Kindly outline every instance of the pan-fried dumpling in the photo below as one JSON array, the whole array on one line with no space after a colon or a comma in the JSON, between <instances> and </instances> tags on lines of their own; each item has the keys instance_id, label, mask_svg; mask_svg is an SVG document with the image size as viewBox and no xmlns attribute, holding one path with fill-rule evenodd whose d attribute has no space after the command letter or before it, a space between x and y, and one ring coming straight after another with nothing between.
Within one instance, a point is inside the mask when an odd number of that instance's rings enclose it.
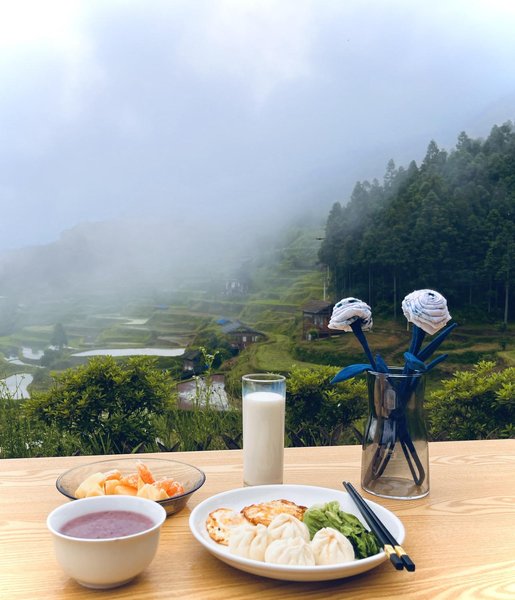
<instances>
[{"instance_id":1,"label":"pan-fried dumpling","mask_svg":"<svg viewBox=\"0 0 515 600\"><path fill-rule=\"evenodd\" d=\"M314 554L310 544L300 537L288 538L275 540L270 543L266 549L265 554L265 562L286 565L296 565L313 566L316 564Z\"/></svg>"},{"instance_id":2,"label":"pan-fried dumpling","mask_svg":"<svg viewBox=\"0 0 515 600\"><path fill-rule=\"evenodd\" d=\"M249 524L243 524L233 529L230 534L229 541L229 549L232 553L243 557L261 561L264 561L265 551L269 541L267 529L264 525L260 524L256 526Z\"/></svg>"},{"instance_id":3,"label":"pan-fried dumpling","mask_svg":"<svg viewBox=\"0 0 515 600\"><path fill-rule=\"evenodd\" d=\"M311 547L313 551L317 565L327 565L354 560L355 556L354 549L351 542L339 531L333 528L323 528L316 532L311 542Z\"/></svg>"},{"instance_id":4,"label":"pan-fried dumpling","mask_svg":"<svg viewBox=\"0 0 515 600\"><path fill-rule=\"evenodd\" d=\"M310 540L309 528L301 521L293 515L286 513L282 513L273 518L273 519L268 526L268 533L271 540L291 538L299 537L307 542Z\"/></svg>"}]
</instances>

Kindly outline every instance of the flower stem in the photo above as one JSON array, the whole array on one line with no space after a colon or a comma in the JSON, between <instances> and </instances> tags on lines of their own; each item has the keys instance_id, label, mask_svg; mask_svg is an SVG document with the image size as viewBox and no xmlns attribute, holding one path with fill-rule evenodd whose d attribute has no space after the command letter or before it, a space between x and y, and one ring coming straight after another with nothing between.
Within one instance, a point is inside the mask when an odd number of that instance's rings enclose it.
<instances>
[{"instance_id":1,"label":"flower stem","mask_svg":"<svg viewBox=\"0 0 515 600\"><path fill-rule=\"evenodd\" d=\"M457 325L456 323L453 323L445 329L441 331L439 335L430 342L425 348L421 350L418 356L419 359L424 361L431 356L438 347L442 342Z\"/></svg>"},{"instance_id":2,"label":"flower stem","mask_svg":"<svg viewBox=\"0 0 515 600\"><path fill-rule=\"evenodd\" d=\"M412 336L410 346L408 352L416 356L419 351L425 336L425 332L421 328L414 324L413 323Z\"/></svg>"},{"instance_id":3,"label":"flower stem","mask_svg":"<svg viewBox=\"0 0 515 600\"><path fill-rule=\"evenodd\" d=\"M361 344L369 361L372 366L375 371L376 369L376 365L372 354L365 336L363 332L361 327L361 323L359 319L355 320L350 326L353 332Z\"/></svg>"}]
</instances>

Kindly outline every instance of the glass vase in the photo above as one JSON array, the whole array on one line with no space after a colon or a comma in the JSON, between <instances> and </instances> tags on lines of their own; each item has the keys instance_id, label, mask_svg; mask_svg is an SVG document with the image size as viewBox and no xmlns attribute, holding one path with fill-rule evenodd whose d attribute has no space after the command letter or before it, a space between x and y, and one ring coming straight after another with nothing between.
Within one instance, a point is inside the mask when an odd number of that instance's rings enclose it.
<instances>
[{"instance_id":1,"label":"glass vase","mask_svg":"<svg viewBox=\"0 0 515 600\"><path fill-rule=\"evenodd\" d=\"M389 373L367 372L369 415L363 440L361 478L362 488L372 494L386 498L413 499L424 497L429 493L429 462L427 432L424 411L425 376L421 373L407 374L401 369L393 368Z\"/></svg>"}]
</instances>

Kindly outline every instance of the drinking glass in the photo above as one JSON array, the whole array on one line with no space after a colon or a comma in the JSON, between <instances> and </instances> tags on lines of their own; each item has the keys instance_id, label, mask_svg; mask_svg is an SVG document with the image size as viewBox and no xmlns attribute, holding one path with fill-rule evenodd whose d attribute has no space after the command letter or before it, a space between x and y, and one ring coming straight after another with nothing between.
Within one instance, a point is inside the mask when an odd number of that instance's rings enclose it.
<instances>
[{"instance_id":1,"label":"drinking glass","mask_svg":"<svg viewBox=\"0 0 515 600\"><path fill-rule=\"evenodd\" d=\"M286 384L284 376L273 374L249 374L242 377L243 448L243 475L244 485L283 484L284 444L285 412Z\"/></svg>"}]
</instances>

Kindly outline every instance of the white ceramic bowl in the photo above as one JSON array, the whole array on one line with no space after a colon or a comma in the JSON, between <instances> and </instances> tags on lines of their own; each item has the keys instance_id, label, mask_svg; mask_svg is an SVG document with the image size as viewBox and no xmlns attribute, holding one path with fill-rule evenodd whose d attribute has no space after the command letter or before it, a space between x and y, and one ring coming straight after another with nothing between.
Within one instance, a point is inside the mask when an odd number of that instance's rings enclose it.
<instances>
[{"instance_id":1,"label":"white ceramic bowl","mask_svg":"<svg viewBox=\"0 0 515 600\"><path fill-rule=\"evenodd\" d=\"M100 589L106 589L119 586L129 582L146 568L154 558L158 545L161 527L166 517L166 510L156 502L142 498L130 496L101 496L77 500L60 506L50 513L47 519L47 526L52 534L57 561L68 575L85 587ZM68 536L59 532L68 521L91 512L118 510L137 512L150 518L153 524L149 529L129 536L105 539L88 539Z\"/></svg>"}]
</instances>

